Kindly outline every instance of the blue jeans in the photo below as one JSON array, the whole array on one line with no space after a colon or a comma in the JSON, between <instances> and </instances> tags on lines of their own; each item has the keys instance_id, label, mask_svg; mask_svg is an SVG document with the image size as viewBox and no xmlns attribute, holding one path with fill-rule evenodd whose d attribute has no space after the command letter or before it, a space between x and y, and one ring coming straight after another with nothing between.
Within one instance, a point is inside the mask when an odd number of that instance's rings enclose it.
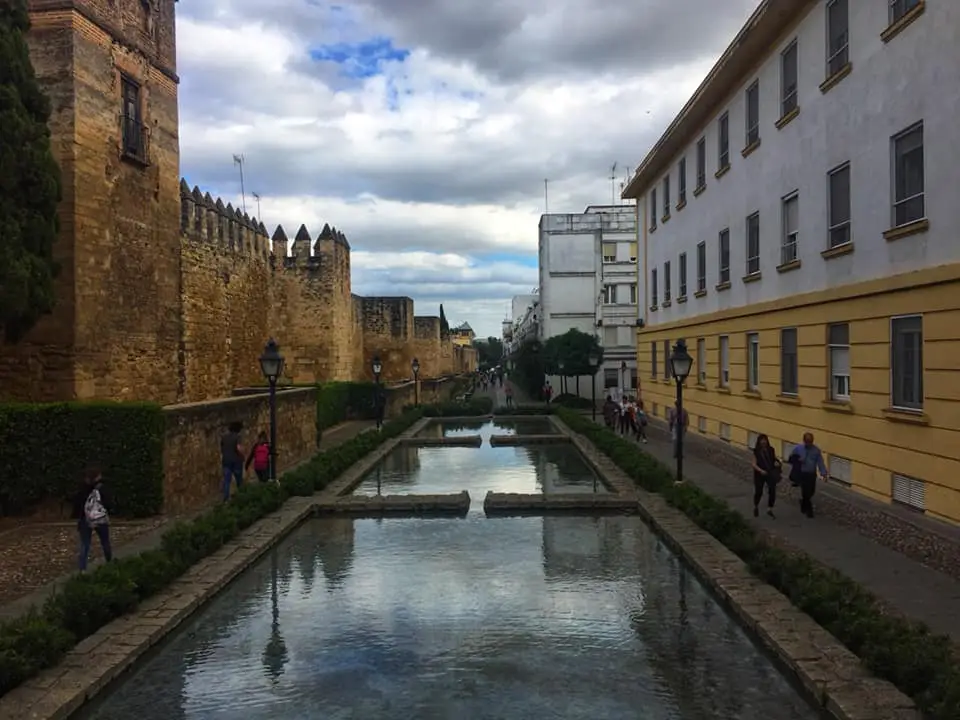
<instances>
[{"instance_id":1,"label":"blue jeans","mask_svg":"<svg viewBox=\"0 0 960 720\"><path fill-rule=\"evenodd\" d=\"M239 463L235 465L225 464L222 467L223 471L222 492L224 501L229 501L232 479L235 478L238 490L242 484L243 478L243 465Z\"/></svg>"},{"instance_id":2,"label":"blue jeans","mask_svg":"<svg viewBox=\"0 0 960 720\"><path fill-rule=\"evenodd\" d=\"M88 559L92 544L92 538L95 531L99 539L105 560L109 562L113 558L109 532L109 525L105 524L99 525L93 528L85 522L81 521L78 525L81 546L79 560L79 568L82 572L87 569Z\"/></svg>"}]
</instances>

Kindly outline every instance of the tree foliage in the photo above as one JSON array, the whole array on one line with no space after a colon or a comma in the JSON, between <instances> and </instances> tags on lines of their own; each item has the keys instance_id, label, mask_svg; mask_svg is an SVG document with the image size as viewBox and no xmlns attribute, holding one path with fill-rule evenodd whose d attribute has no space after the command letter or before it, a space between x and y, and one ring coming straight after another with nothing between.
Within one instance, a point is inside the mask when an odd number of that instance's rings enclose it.
<instances>
[{"instance_id":1,"label":"tree foliage","mask_svg":"<svg viewBox=\"0 0 960 720\"><path fill-rule=\"evenodd\" d=\"M572 328L565 333L548 339L543 347L543 363L549 373L571 377L592 375L594 371L590 364L590 354L596 354L598 361L602 363L603 355L603 349L597 338L593 335ZM561 361L563 365L562 373L560 369Z\"/></svg>"},{"instance_id":2,"label":"tree foliage","mask_svg":"<svg viewBox=\"0 0 960 720\"><path fill-rule=\"evenodd\" d=\"M478 364L481 369L487 369L500 364L503 356L504 348L501 340L493 336L490 336L485 339L481 339L475 340L473 344L478 353Z\"/></svg>"},{"instance_id":3,"label":"tree foliage","mask_svg":"<svg viewBox=\"0 0 960 720\"><path fill-rule=\"evenodd\" d=\"M7 0L0 4L0 162L0 324L7 340L17 340L31 328L41 316L50 312L54 304L54 279L58 270L53 258L53 246L58 234L57 207L61 197L60 172L52 153L49 127L50 105L35 77L25 36L29 28L26 0Z\"/></svg>"}]
</instances>

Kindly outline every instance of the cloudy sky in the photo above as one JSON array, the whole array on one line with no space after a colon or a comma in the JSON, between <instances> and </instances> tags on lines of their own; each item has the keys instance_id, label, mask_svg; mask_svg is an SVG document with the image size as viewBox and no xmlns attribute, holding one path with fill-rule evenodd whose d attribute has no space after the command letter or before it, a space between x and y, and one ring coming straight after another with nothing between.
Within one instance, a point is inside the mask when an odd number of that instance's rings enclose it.
<instances>
[{"instance_id":1,"label":"cloudy sky","mask_svg":"<svg viewBox=\"0 0 960 720\"><path fill-rule=\"evenodd\" d=\"M268 229L281 222L291 235L304 222L315 236L326 221L344 231L353 246L353 292L414 297L417 314L436 314L441 301L452 324L467 320L480 335L497 334L511 296L529 292L536 284L537 222L544 209L544 178L549 178L550 212L582 212L586 205L611 202L611 166L617 162L617 190L626 170L637 165L758 2L751 0L306 0L205 0L178 4L182 171L188 182L239 204L241 187L232 154L244 154L248 212L256 213L255 191Z\"/></svg>"}]
</instances>

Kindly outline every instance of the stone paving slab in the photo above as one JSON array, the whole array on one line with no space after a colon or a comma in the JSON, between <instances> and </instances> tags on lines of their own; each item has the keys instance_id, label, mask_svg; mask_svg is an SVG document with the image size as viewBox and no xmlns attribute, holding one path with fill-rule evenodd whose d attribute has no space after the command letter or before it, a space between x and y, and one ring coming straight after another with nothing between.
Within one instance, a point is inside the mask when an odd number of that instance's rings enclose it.
<instances>
[{"instance_id":1,"label":"stone paving slab","mask_svg":"<svg viewBox=\"0 0 960 720\"><path fill-rule=\"evenodd\" d=\"M402 438L401 444L409 446L422 447L480 447L482 444L482 436L478 435L469 435L471 436L435 437L416 437Z\"/></svg>"},{"instance_id":2,"label":"stone paving slab","mask_svg":"<svg viewBox=\"0 0 960 720\"><path fill-rule=\"evenodd\" d=\"M533 434L529 435L491 435L490 440L490 446L518 446L544 444L567 444L571 442L568 436L561 434Z\"/></svg>"},{"instance_id":3,"label":"stone paving slab","mask_svg":"<svg viewBox=\"0 0 960 720\"><path fill-rule=\"evenodd\" d=\"M828 716L837 720L922 720L922 715L911 700L890 683L868 675L859 658L811 618L795 607L787 597L754 576L742 560L660 496L636 489L638 510L644 519L696 573L701 580L774 656L782 668L797 681L808 697L822 707ZM579 449L612 484L633 484L624 472L583 437L567 429Z\"/></svg>"},{"instance_id":4,"label":"stone paving slab","mask_svg":"<svg viewBox=\"0 0 960 720\"><path fill-rule=\"evenodd\" d=\"M572 493L525 494L521 493L497 493L489 491L484 499L484 510L487 515L507 516L514 515L546 514L552 512L576 513L589 515L604 512L616 512L620 514L634 514L638 512L636 498L621 496L616 494Z\"/></svg>"},{"instance_id":5,"label":"stone paving slab","mask_svg":"<svg viewBox=\"0 0 960 720\"><path fill-rule=\"evenodd\" d=\"M65 720L117 678L161 639L171 633L187 618L261 557L312 514L319 498L335 497L345 485L355 484L403 438L419 431L428 421L420 420L399 436L388 441L352 466L323 492L312 497L291 497L280 509L256 522L218 550L193 566L164 590L143 603L134 611L108 624L70 650L59 664L42 672L0 698L0 719L5 720Z\"/></svg>"},{"instance_id":6,"label":"stone paving slab","mask_svg":"<svg viewBox=\"0 0 960 720\"><path fill-rule=\"evenodd\" d=\"M314 510L317 515L348 515L353 517L412 516L465 516L469 511L471 500L469 493L465 490L454 494L418 494L402 495L352 496L321 499L315 503Z\"/></svg>"}]
</instances>

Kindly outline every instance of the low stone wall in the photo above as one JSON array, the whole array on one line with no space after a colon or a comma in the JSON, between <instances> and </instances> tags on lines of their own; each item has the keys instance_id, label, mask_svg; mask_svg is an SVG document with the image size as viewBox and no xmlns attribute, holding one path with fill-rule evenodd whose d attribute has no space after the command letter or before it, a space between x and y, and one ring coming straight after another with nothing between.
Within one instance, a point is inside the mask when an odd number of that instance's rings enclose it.
<instances>
[{"instance_id":1,"label":"low stone wall","mask_svg":"<svg viewBox=\"0 0 960 720\"><path fill-rule=\"evenodd\" d=\"M478 435L472 435L470 436L436 437L423 437L407 438L403 440L403 445L418 447L482 447L482 436Z\"/></svg>"},{"instance_id":2,"label":"low stone wall","mask_svg":"<svg viewBox=\"0 0 960 720\"><path fill-rule=\"evenodd\" d=\"M559 434L542 435L490 435L490 446L515 446L571 443L569 437Z\"/></svg>"},{"instance_id":3,"label":"low stone wall","mask_svg":"<svg viewBox=\"0 0 960 720\"><path fill-rule=\"evenodd\" d=\"M242 422L244 429L242 435L244 447L250 448L260 430L269 432L269 395L263 392L222 399L164 407L167 422L164 449L164 513L190 512L207 506L219 499L222 478L220 440L228 425L235 421ZM277 436L278 470L282 471L310 457L317 450L316 413L316 389L308 387L277 392Z\"/></svg>"},{"instance_id":4,"label":"low stone wall","mask_svg":"<svg viewBox=\"0 0 960 720\"><path fill-rule=\"evenodd\" d=\"M357 518L368 517L382 517L453 516L462 517L468 513L471 502L469 493L465 490L455 494L382 495L378 496L343 496L318 500L315 506L315 512L320 515L346 515Z\"/></svg>"},{"instance_id":5,"label":"low stone wall","mask_svg":"<svg viewBox=\"0 0 960 720\"><path fill-rule=\"evenodd\" d=\"M487 516L508 516L541 515L555 513L568 513L586 515L591 515L611 513L632 515L639 512L636 496L601 493L547 493L533 494L511 493L496 493L489 490L484 501L484 511Z\"/></svg>"}]
</instances>

